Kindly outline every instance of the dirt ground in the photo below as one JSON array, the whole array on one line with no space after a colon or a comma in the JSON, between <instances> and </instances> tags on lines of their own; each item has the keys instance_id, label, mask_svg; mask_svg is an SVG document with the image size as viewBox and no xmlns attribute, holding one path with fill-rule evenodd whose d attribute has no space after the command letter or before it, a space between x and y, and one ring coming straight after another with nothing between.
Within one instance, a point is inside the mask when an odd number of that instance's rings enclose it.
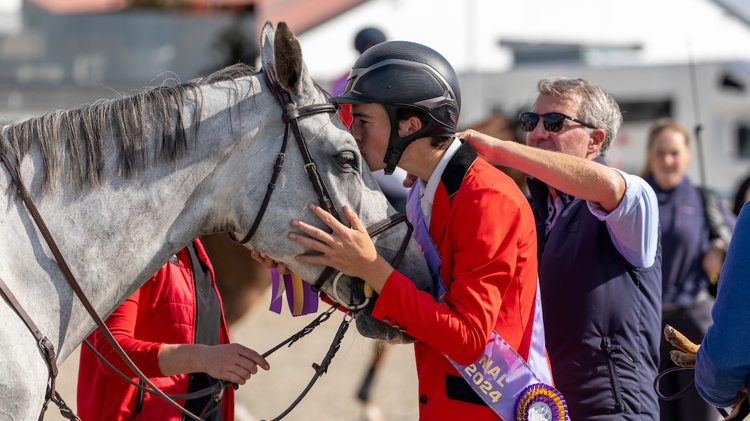
<instances>
[{"instance_id":1,"label":"dirt ground","mask_svg":"<svg viewBox=\"0 0 750 421\"><path fill-rule=\"evenodd\" d=\"M268 358L272 370L259 373L238 390L238 403L248 409L238 408L237 421L269 420L279 415L303 390L313 375L312 363L320 363L327 351L343 315L337 311L329 320L290 348L282 348ZM356 396L372 355L373 341L359 335L353 322L327 373L320 378L304 400L284 419L290 421L324 420L331 421L354 421L363 419L363 407ZM415 420L418 416L417 385L412 345L389 346L374 381L371 396L384 415L384 420L393 421ZM285 308L281 316L268 311L268 299L229 329L232 339L262 353L279 343L312 321L316 315L292 317ZM66 401L75 409L78 360L77 351L60 366L58 389ZM52 404L45 415L45 421L66 421ZM328 307L321 302L320 311Z\"/></svg>"},{"instance_id":2,"label":"dirt ground","mask_svg":"<svg viewBox=\"0 0 750 421\"><path fill-rule=\"evenodd\" d=\"M314 373L312 363L320 363L326 353L343 315L336 312L329 320L290 348L282 348L268 358L272 370L260 373L239 389L236 421L256 421L272 419L284 411L305 387ZM372 357L373 341L361 336L352 324L327 373L319 379L307 396L284 420L289 421L364 421L363 407L356 396ZM418 419L417 385L412 345L389 346L374 381L371 395L384 417L378 421L405 421ZM294 318L285 309L281 316L267 310L270 297L230 328L232 339L262 353L284 340L312 321L317 316L311 315ZM77 351L61 365L58 388L64 399L75 409L76 381L79 357ZM45 415L45 421L66 421L52 404ZM328 307L321 303L321 313Z\"/></svg>"}]
</instances>

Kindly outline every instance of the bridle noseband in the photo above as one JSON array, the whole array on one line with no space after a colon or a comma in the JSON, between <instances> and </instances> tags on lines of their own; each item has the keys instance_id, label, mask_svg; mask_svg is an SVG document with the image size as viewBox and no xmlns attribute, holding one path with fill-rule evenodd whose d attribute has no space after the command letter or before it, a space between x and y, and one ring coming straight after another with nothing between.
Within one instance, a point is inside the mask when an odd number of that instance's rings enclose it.
<instances>
[{"instance_id":1,"label":"bridle noseband","mask_svg":"<svg viewBox=\"0 0 750 421\"><path fill-rule=\"evenodd\" d=\"M248 233L239 241L233 233L228 232L230 239L237 244L245 244L255 235L267 208L285 159L290 126L304 162L304 168L317 195L320 207L329 213L340 222L343 222L335 208L329 192L319 172L299 126L299 119L306 116L323 113L336 114L339 110L339 106L334 103L313 104L297 108L290 94L279 83L276 77L273 61L269 61L263 67L266 82L271 91L283 109L282 119L285 124L285 131L281 148L274 165L274 169L262 203ZM407 224L407 233L397 254L392 263L394 267L398 266L404 255L413 229L403 213L397 213L367 228L370 237L374 237L391 228L403 222ZM351 311L360 310L369 304L370 299L367 293L363 302L357 304L347 303L340 299L336 290L337 284L342 275L338 273L333 281L332 298L344 307ZM336 269L327 266L311 288L318 293Z\"/></svg>"}]
</instances>

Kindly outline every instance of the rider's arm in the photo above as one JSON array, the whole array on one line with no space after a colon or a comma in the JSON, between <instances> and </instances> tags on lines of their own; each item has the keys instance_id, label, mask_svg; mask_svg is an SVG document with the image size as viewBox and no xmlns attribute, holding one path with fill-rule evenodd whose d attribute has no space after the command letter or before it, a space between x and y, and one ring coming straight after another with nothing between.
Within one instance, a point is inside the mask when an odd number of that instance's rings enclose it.
<instances>
[{"instance_id":1,"label":"rider's arm","mask_svg":"<svg viewBox=\"0 0 750 421\"><path fill-rule=\"evenodd\" d=\"M698 392L708 403L717 407L729 407L736 402L739 389L746 384L750 373L750 319L747 315L748 304L750 300L750 282L747 277L750 272L750 207L744 206L739 216L722 271L720 285L712 313L714 325L710 326L698 352L695 370L695 379Z\"/></svg>"},{"instance_id":2,"label":"rider's arm","mask_svg":"<svg viewBox=\"0 0 750 421\"><path fill-rule=\"evenodd\" d=\"M138 310L142 293L143 286L124 302L104 321L117 341L140 370L148 377L158 377L162 376L158 361L159 350L162 344L135 339L134 335ZM93 336L94 340L92 344L104 357L120 371L134 377L135 375L120 357L109 343L102 332L97 329ZM103 362L99 361L100 366L104 373L111 376L117 376Z\"/></svg>"},{"instance_id":3,"label":"rider's arm","mask_svg":"<svg viewBox=\"0 0 750 421\"><path fill-rule=\"evenodd\" d=\"M428 293L418 290L413 283L396 270L391 273L371 315L392 325L398 324L405 332L423 341L460 364L471 364L478 358L484 349L502 310L504 322L498 333L515 349L519 349L522 341L522 331L515 328L523 325L522 314L528 314L530 308L522 308L523 303L530 304L536 289L536 241L533 216L524 198L517 202L499 189L477 189L460 199L454 197L452 213L442 241L451 243L442 246L442 265L452 258L452 281L445 296L445 304L439 303ZM521 300L522 294L529 300Z\"/></svg>"}]
</instances>

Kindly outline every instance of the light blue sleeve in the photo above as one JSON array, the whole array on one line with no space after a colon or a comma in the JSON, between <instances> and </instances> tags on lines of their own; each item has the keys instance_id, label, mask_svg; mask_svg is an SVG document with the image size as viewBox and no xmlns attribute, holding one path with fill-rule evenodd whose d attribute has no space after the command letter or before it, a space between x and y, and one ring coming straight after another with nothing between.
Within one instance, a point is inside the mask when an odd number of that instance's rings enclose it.
<instances>
[{"instance_id":1,"label":"light blue sleeve","mask_svg":"<svg viewBox=\"0 0 750 421\"><path fill-rule=\"evenodd\" d=\"M626 184L624 196L619 206L611 212L607 212L596 202L587 201L588 208L594 216L605 222L615 247L625 259L635 267L644 268L650 267L654 264L658 245L659 235L658 203L655 193L649 184L641 178L613 168L622 176Z\"/></svg>"},{"instance_id":2,"label":"light blue sleeve","mask_svg":"<svg viewBox=\"0 0 750 421\"><path fill-rule=\"evenodd\" d=\"M722 270L717 296L712 311L713 325L710 326L698 352L695 370L695 379L698 392L710 404L717 407L727 407L736 403L739 390L747 381L750 371L750 208L746 204L738 217L734 232Z\"/></svg>"}]
</instances>

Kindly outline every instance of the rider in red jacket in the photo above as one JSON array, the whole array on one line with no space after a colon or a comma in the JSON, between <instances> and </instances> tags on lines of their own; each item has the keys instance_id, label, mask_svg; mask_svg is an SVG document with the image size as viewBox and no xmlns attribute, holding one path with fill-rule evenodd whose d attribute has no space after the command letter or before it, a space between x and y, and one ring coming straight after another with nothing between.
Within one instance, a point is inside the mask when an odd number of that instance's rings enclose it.
<instances>
[{"instance_id":1,"label":"rider in red jacket","mask_svg":"<svg viewBox=\"0 0 750 421\"><path fill-rule=\"evenodd\" d=\"M238 344L230 344L220 298L215 284L213 268L201 241L197 239L181 250L138 290L110 315L106 323L118 342L141 371L166 394L184 394L202 389L216 383L218 379L241 384L258 371L256 364L268 370L268 363L254 351ZM81 351L78 382L77 407L81 421L171 420L178 421L182 419L181 412L156 395L142 393L122 379L95 356L86 346ZM87 339L117 369L138 380L116 353L98 328ZM221 408L207 419L213 421L229 421L234 419L234 389L228 386L223 396ZM186 407L195 414L200 414L207 402L206 398L188 401ZM176 403L186 405L184 400Z\"/></svg>"},{"instance_id":2,"label":"rider in red jacket","mask_svg":"<svg viewBox=\"0 0 750 421\"><path fill-rule=\"evenodd\" d=\"M423 45L402 41L389 41L374 46L360 56L350 74L347 90L333 100L352 104L353 122L350 129L370 170L385 169L386 175L398 166L419 177L411 191L406 206L407 217L414 227L413 235L424 255L435 285L433 294L420 290L379 255L358 216L345 205L343 213L352 228L346 226L314 204L309 207L330 229L322 230L295 219L290 225L303 233L291 232L288 238L316 252L296 256L301 262L325 265L368 282L379 295L372 316L420 340L414 345L419 383L418 403L421 420L470 420L529 419L515 415L545 409L544 414L557 421L565 419L565 405L554 389L545 350L540 296L538 292L536 228L529 202L510 178L479 157L470 144L455 137L461 99L457 76L443 56ZM275 264L254 254L269 267Z\"/></svg>"}]
</instances>

